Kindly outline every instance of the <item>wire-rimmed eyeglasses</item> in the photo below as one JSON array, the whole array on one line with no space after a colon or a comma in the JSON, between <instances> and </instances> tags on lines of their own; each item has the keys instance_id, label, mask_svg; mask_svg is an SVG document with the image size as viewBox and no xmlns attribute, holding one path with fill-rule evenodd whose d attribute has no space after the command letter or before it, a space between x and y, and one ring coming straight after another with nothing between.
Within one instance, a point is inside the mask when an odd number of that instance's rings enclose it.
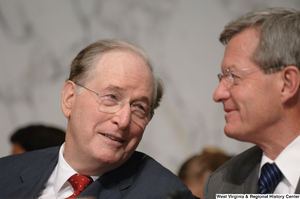
<instances>
[{"instance_id":1,"label":"wire-rimmed eyeglasses","mask_svg":"<svg viewBox=\"0 0 300 199\"><path fill-rule=\"evenodd\" d=\"M98 93L78 83L75 83L76 85L88 90L89 91L93 93L97 96L97 100L99 104L99 111L106 113L110 113L112 114L117 112L122 109L125 103L130 103L131 112L132 114L131 119L136 123L140 125L144 125L148 124L154 114L153 109L144 102L133 102L131 103L127 101L120 101L118 100L116 95L109 93L110 94L101 95Z\"/></svg>"},{"instance_id":2,"label":"wire-rimmed eyeglasses","mask_svg":"<svg viewBox=\"0 0 300 199\"><path fill-rule=\"evenodd\" d=\"M219 73L217 76L219 80L220 83L224 76L224 78L226 81L227 82L233 84L231 85L235 85L236 81L235 83L235 75L231 73L236 72L249 70L258 69L265 69L272 68L280 70L281 69L285 67L276 68L273 66L267 66L265 67L257 67L245 68L231 71L227 68L225 68L224 73Z\"/></svg>"}]
</instances>

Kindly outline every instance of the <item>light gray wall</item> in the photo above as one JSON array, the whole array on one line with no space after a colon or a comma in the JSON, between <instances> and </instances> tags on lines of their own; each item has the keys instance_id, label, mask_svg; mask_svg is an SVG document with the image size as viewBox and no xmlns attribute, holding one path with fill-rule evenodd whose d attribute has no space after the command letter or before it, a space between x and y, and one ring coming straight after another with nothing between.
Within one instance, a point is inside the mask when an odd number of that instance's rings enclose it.
<instances>
[{"instance_id":1,"label":"light gray wall","mask_svg":"<svg viewBox=\"0 0 300 199\"><path fill-rule=\"evenodd\" d=\"M222 59L224 48L218 41L218 37L225 24L237 16L255 9L274 6L283 6L299 8L300 4L299 0L250 0L246 1L234 0L81 0L19 0L0 0L0 7L0 118L1 135L0 140L0 157L10 154L9 136L18 127L26 124L40 122L51 125L55 125L65 129L67 121L63 116L60 109L61 89L68 74L70 62L83 47L99 39L106 38L114 38L123 39L140 45L149 55L155 64L157 72L163 77L166 87L166 93L160 108L156 112L155 116L147 128L142 141L138 149L152 156L176 174L181 163L191 155L200 151L206 146L217 146L230 154L236 154L251 146L228 138L223 134L224 116L222 105L213 102L212 97L214 90L218 84L216 74L220 72L220 64Z\"/></svg>"}]
</instances>

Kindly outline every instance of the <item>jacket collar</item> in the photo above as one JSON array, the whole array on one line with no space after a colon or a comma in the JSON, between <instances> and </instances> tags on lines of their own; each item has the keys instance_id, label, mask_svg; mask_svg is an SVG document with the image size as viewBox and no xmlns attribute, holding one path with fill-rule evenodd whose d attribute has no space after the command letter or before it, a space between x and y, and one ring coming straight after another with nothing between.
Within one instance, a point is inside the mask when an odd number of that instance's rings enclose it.
<instances>
[{"instance_id":1,"label":"jacket collar","mask_svg":"<svg viewBox=\"0 0 300 199\"><path fill-rule=\"evenodd\" d=\"M121 166L116 169L113 170L104 174L93 183L79 195L79 197L88 196L92 196L96 198L104 198L108 199L111 198L116 199L121 198L123 193L132 185L133 181L133 179L138 168L138 161L136 158L138 155L139 157L138 152L135 152L130 159Z\"/></svg>"}]
</instances>

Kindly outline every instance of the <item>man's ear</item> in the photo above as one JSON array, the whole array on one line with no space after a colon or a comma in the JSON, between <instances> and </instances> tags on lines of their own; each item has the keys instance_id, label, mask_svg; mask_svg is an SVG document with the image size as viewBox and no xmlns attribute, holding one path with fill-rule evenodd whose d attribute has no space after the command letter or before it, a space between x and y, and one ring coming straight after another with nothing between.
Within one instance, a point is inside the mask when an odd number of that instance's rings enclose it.
<instances>
[{"instance_id":1,"label":"man's ear","mask_svg":"<svg viewBox=\"0 0 300 199\"><path fill-rule=\"evenodd\" d=\"M296 97L297 100L299 96L297 96L299 93L300 75L299 69L295 66L287 66L281 71L282 79L284 84L283 85L281 94L282 98L282 103L286 103Z\"/></svg>"},{"instance_id":2,"label":"man's ear","mask_svg":"<svg viewBox=\"0 0 300 199\"><path fill-rule=\"evenodd\" d=\"M64 85L62 89L62 98L61 105L62 111L65 117L68 118L70 117L71 113L71 111L72 105L76 97L76 84L71 81L67 81Z\"/></svg>"}]
</instances>

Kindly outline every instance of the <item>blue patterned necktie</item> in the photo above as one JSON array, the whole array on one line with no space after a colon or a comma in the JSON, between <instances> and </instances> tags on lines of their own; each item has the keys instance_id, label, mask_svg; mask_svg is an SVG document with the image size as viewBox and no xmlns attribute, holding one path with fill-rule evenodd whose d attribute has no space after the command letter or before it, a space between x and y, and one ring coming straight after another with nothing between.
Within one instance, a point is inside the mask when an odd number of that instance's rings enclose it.
<instances>
[{"instance_id":1,"label":"blue patterned necktie","mask_svg":"<svg viewBox=\"0 0 300 199\"><path fill-rule=\"evenodd\" d=\"M258 183L259 187L259 193L262 194L269 194L273 193L274 190L280 181L282 177L282 174L278 167L274 164L265 163L261 170L261 175Z\"/></svg>"}]
</instances>

